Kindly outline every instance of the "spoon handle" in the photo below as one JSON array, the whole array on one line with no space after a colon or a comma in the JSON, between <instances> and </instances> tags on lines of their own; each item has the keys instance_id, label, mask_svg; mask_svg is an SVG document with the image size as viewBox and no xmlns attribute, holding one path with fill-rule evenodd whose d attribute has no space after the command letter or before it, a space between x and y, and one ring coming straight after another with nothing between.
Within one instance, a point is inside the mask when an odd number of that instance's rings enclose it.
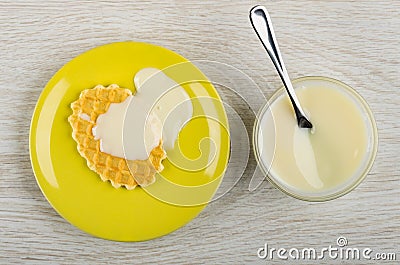
<instances>
[{"instance_id":1,"label":"spoon handle","mask_svg":"<svg viewBox=\"0 0 400 265\"><path fill-rule=\"evenodd\" d=\"M311 128L312 124L308 121L303 111L297 98L285 66L281 55L272 25L271 19L268 12L265 7L261 6L254 6L250 12L250 20L253 27L256 33L270 57L288 93L290 99L294 108L295 113L300 127L304 127Z\"/></svg>"}]
</instances>

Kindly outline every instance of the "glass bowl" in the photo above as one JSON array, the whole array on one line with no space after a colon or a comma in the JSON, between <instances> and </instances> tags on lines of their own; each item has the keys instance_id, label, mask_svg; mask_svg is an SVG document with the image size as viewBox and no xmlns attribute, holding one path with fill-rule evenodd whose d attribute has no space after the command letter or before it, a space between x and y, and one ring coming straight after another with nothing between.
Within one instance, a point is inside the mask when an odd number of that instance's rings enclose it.
<instances>
[{"instance_id":1,"label":"glass bowl","mask_svg":"<svg viewBox=\"0 0 400 265\"><path fill-rule=\"evenodd\" d=\"M319 190L306 190L297 188L289 184L277 173L271 165L274 158L276 148L280 148L278 143L271 147L274 153L269 162L265 161L266 159L261 156L263 145L262 133L260 128L260 124L266 114L272 115L270 107L275 102L282 97L287 97L286 92L283 86L275 92L267 103L266 103L257 116L253 131L253 145L255 156L259 166L266 177L272 184L283 192L295 198L307 201L325 201L334 199L348 193L361 183L371 168L376 156L378 140L376 124L372 113L366 101L351 87L337 80L331 78L314 76L297 78L293 82L293 86L295 90L299 89L305 89L322 86L338 90L349 98L361 113L364 125L366 130L367 142L364 155L357 166L357 170L351 175L347 177L345 181L332 187ZM275 127L277 117L271 117ZM312 100L318 100L318 98L312 98ZM275 135L279 133L275 129ZM312 123L312 115L310 118Z\"/></svg>"}]
</instances>

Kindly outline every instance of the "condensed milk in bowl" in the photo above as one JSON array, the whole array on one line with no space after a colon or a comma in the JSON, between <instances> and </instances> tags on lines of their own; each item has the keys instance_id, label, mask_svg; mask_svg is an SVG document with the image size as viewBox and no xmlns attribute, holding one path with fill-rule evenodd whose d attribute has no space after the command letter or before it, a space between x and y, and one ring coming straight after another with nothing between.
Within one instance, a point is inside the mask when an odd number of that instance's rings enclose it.
<instances>
[{"instance_id":1,"label":"condensed milk in bowl","mask_svg":"<svg viewBox=\"0 0 400 265\"><path fill-rule=\"evenodd\" d=\"M253 145L256 158L261 169L271 183L286 194L302 200L311 201L324 201L334 199L351 191L364 179L371 167L376 156L378 141L376 124L372 112L364 99L351 87L337 80L324 77L303 77L293 81L293 86L307 116L312 121L313 129L300 128L296 121L296 117L288 96L283 87L277 90L266 105L261 110L255 123L253 133Z\"/></svg>"}]
</instances>

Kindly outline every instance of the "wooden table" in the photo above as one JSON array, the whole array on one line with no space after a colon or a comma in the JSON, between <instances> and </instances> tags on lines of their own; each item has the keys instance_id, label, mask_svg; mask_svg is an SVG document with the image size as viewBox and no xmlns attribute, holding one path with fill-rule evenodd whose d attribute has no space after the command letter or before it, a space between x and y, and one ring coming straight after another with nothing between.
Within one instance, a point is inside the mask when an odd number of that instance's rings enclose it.
<instances>
[{"instance_id":1,"label":"wooden table","mask_svg":"<svg viewBox=\"0 0 400 265\"><path fill-rule=\"evenodd\" d=\"M352 86L366 99L374 113L379 132L379 149L373 168L363 183L348 195L326 203L307 203L286 196L266 182L254 192L247 191L250 175L255 166L254 155L250 156L249 168L236 186L226 196L212 203L196 218L186 226L164 237L145 242L133 243L112 242L93 237L75 228L57 214L45 199L36 183L30 164L28 141L30 121L36 101L47 82L57 70L74 57L87 50L106 43L129 40L150 42L173 50L192 60L202 59L222 62L238 68L254 80L268 98L280 84L280 80L252 30L248 20L248 10L258 2L233 0L207 1L165 1L161 4L149 1L4 1L0 1L0 103L0 264L7 264L196 264L201 263L216 264L227 263L234 264L275 262L259 260L256 251L266 243L271 247L295 248L336 246L336 240L340 235L347 238L349 247L371 248L376 252L397 252L397 261L387 261L382 264L398 264L400 257L400 182L399 177L400 121L400 1L262 1L269 9L288 71L292 78L308 75L321 75L336 78ZM321 261L300 261L300 263L330 264L342 262L339 260L325 259ZM251 129L253 117L244 115L245 124ZM251 99L251 91L244 86L240 93ZM352 261L363 265L369 261Z\"/></svg>"}]
</instances>

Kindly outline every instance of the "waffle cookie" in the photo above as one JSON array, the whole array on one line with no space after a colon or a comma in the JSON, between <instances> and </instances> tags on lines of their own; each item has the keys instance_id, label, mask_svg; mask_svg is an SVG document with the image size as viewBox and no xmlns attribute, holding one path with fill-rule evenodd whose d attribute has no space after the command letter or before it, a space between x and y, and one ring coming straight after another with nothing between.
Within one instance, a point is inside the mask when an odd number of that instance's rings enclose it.
<instances>
[{"instance_id":1,"label":"waffle cookie","mask_svg":"<svg viewBox=\"0 0 400 265\"><path fill-rule=\"evenodd\" d=\"M121 88L117 85L113 84L107 87L98 85L92 89L87 89L81 92L79 99L73 102L71 106L73 113L67 118L72 127L72 137L77 143L77 148L80 155L86 159L89 168L99 174L103 181L110 181L113 186L117 188L124 186L129 190L134 189L137 185L146 186L155 182L155 174L163 170L162 160L166 157L165 152L162 147L162 141L151 151L148 160L127 160L123 158L113 156L100 151L100 140L95 140L91 130L96 124L97 117L107 111L111 103L122 103L128 96L132 95L131 91L127 89Z\"/></svg>"}]
</instances>

